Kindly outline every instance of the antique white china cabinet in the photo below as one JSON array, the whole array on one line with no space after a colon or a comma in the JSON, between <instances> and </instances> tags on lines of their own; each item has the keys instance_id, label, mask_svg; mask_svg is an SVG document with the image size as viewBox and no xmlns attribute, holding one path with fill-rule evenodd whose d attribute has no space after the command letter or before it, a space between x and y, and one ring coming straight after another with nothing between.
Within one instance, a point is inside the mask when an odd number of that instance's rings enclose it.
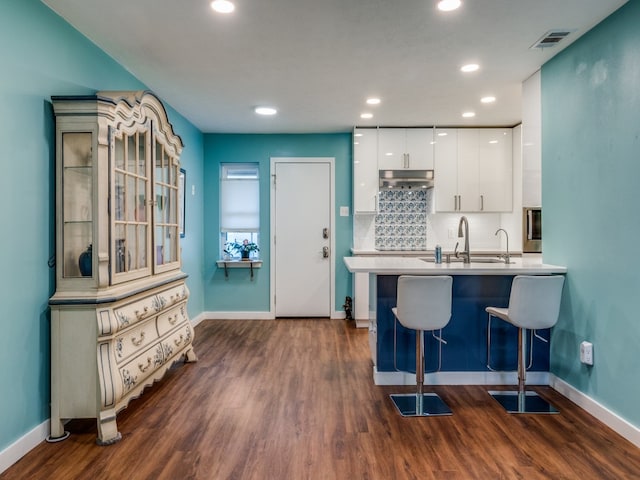
<instances>
[{"instance_id":1,"label":"antique white china cabinet","mask_svg":"<svg viewBox=\"0 0 640 480\"><path fill-rule=\"evenodd\" d=\"M116 443L121 437L116 425L116 414L149 385L160 378L176 360L197 361L192 345L194 334L187 312L188 291L181 267L178 218L179 158L183 146L180 137L175 134L160 99L148 91L130 92L101 92L91 96L57 96L52 99L56 122L56 292L51 298L51 441L66 438L63 421L74 418L97 418L98 444Z\"/></svg>"}]
</instances>

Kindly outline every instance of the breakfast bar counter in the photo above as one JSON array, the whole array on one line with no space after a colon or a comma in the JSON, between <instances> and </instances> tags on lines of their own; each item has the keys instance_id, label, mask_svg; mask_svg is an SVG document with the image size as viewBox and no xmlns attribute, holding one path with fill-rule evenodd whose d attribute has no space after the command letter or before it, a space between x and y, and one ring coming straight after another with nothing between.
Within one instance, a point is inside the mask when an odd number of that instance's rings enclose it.
<instances>
[{"instance_id":1,"label":"breakfast bar counter","mask_svg":"<svg viewBox=\"0 0 640 480\"><path fill-rule=\"evenodd\" d=\"M454 258L451 263L434 264L432 257L357 256L343 258L350 273L369 273L369 340L374 368L374 380L376 384L411 384L415 379L415 337L415 333L397 324L391 310L396 304L397 278L401 275L449 275L453 277L452 318L441 334L448 344L442 346L442 365L438 369L438 342L429 334L425 336L425 384L515 384L517 329L505 322L493 321L491 333L492 341L491 358L493 370L487 369L487 306L508 307L512 279L516 275L535 275L566 274L566 267L542 263L539 257L512 257L508 264L496 257L477 257L473 257L467 265ZM532 368L527 377L530 383L548 384L549 344L535 339ZM546 338L550 337L547 331L539 333Z\"/></svg>"},{"instance_id":2,"label":"breakfast bar counter","mask_svg":"<svg viewBox=\"0 0 640 480\"><path fill-rule=\"evenodd\" d=\"M430 256L420 257L398 256L354 256L352 257L344 257L345 264L351 273L371 273L379 275L509 275L534 275L563 274L567 271L566 267L541 263L540 256L530 257L511 257L509 265L497 257L472 257L471 263L466 264L454 258L451 263L436 264Z\"/></svg>"}]
</instances>

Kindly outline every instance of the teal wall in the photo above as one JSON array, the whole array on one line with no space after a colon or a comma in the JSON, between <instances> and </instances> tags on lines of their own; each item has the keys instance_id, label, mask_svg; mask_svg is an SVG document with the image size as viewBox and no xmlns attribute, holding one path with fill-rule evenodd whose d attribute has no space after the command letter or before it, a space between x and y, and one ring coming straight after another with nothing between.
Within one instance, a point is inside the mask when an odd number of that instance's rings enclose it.
<instances>
[{"instance_id":1,"label":"teal wall","mask_svg":"<svg viewBox=\"0 0 640 480\"><path fill-rule=\"evenodd\" d=\"M108 56L37 0L1 0L0 6L0 159L3 173L0 177L0 198L3 232L0 236L0 303L4 312L0 316L0 381L0 451L49 418L49 322L48 300L55 288L54 271L46 265L54 253L54 120L50 99L51 95L90 94L98 90L142 89L146 87ZM187 182L196 184L196 196L187 196L187 235L183 241L184 270L190 274L189 285L192 294L189 311L192 316L203 311L202 263L202 167L203 135L176 112L169 108L169 117L186 145L182 159L187 173Z\"/></svg>"},{"instance_id":2,"label":"teal wall","mask_svg":"<svg viewBox=\"0 0 640 480\"><path fill-rule=\"evenodd\" d=\"M348 206L351 214L351 177L352 138L350 132L333 134L281 134L275 135L205 134L205 161L204 170L205 192L204 202L205 270L205 311L245 311L268 312L270 308L269 294L270 278L269 244L271 236L270 227L270 157L335 157L335 228L336 239L335 310L341 310L346 295L351 295L351 278L341 258L350 255L352 232L352 217L339 217L339 206ZM229 162L258 162L260 166L260 240L260 255L264 262L263 268L256 270L254 279L250 282L248 270L235 270L225 279L224 270L216 268L215 261L220 258L219 241L219 174L220 164Z\"/></svg>"},{"instance_id":3,"label":"teal wall","mask_svg":"<svg viewBox=\"0 0 640 480\"><path fill-rule=\"evenodd\" d=\"M544 248L544 262L568 265L568 272L559 322L554 330L551 356L553 373L635 425L640 425L640 366L638 354L640 350L640 255L637 248L640 235L640 75L640 1L632 0L542 67L542 189ZM585 339L594 344L594 367L588 367L579 363L579 345Z\"/></svg>"}]
</instances>

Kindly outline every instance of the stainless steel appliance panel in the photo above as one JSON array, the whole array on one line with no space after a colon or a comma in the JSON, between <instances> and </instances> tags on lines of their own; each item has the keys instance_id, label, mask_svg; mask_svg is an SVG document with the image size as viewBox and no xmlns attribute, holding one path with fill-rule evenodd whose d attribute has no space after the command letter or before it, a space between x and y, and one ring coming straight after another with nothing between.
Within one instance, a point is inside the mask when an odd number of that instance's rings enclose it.
<instances>
[{"instance_id":1,"label":"stainless steel appliance panel","mask_svg":"<svg viewBox=\"0 0 640 480\"><path fill-rule=\"evenodd\" d=\"M542 253L542 213L540 207L525 207L523 210L523 253Z\"/></svg>"}]
</instances>

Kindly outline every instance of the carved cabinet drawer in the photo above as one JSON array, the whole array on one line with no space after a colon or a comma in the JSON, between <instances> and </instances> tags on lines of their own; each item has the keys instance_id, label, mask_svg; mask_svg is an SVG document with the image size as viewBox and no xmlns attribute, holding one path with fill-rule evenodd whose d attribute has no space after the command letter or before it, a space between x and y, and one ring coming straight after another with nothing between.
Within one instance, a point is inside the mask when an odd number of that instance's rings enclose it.
<instances>
[{"instance_id":1,"label":"carved cabinet drawer","mask_svg":"<svg viewBox=\"0 0 640 480\"><path fill-rule=\"evenodd\" d=\"M183 284L166 289L124 305L119 306L113 310L117 321L119 331L138 322L146 320L163 311L168 309L177 304L185 301L188 297L188 288Z\"/></svg>"},{"instance_id":2,"label":"carved cabinet drawer","mask_svg":"<svg viewBox=\"0 0 640 480\"><path fill-rule=\"evenodd\" d=\"M115 338L114 343L115 358L117 363L124 361L134 354L156 341L158 336L154 321L147 321L136 327L129 330Z\"/></svg>"},{"instance_id":3,"label":"carved cabinet drawer","mask_svg":"<svg viewBox=\"0 0 640 480\"><path fill-rule=\"evenodd\" d=\"M169 308L181 302L186 300L188 297L188 290L184 284L182 285L173 287L157 294L159 304L162 305L162 308Z\"/></svg>"},{"instance_id":4,"label":"carved cabinet drawer","mask_svg":"<svg viewBox=\"0 0 640 480\"><path fill-rule=\"evenodd\" d=\"M114 309L114 313L118 321L119 328L122 329L141 321L150 318L163 308L162 307L156 295L152 295Z\"/></svg>"},{"instance_id":5,"label":"carved cabinet drawer","mask_svg":"<svg viewBox=\"0 0 640 480\"><path fill-rule=\"evenodd\" d=\"M124 391L126 393L135 388L151 382L144 382L149 377L164 364L171 361L174 356L183 351L184 348L192 342L192 331L189 324L183 326L168 336L161 339L144 351L126 363L119 369Z\"/></svg>"},{"instance_id":6,"label":"carved cabinet drawer","mask_svg":"<svg viewBox=\"0 0 640 480\"><path fill-rule=\"evenodd\" d=\"M182 304L181 306L175 307L168 311L157 316L157 327L159 336L162 336L169 332L188 320L186 309L186 305Z\"/></svg>"},{"instance_id":7,"label":"carved cabinet drawer","mask_svg":"<svg viewBox=\"0 0 640 480\"><path fill-rule=\"evenodd\" d=\"M144 385L144 380L148 377L165 362L164 358L162 342L158 342L119 368L125 394L139 385Z\"/></svg>"}]
</instances>

